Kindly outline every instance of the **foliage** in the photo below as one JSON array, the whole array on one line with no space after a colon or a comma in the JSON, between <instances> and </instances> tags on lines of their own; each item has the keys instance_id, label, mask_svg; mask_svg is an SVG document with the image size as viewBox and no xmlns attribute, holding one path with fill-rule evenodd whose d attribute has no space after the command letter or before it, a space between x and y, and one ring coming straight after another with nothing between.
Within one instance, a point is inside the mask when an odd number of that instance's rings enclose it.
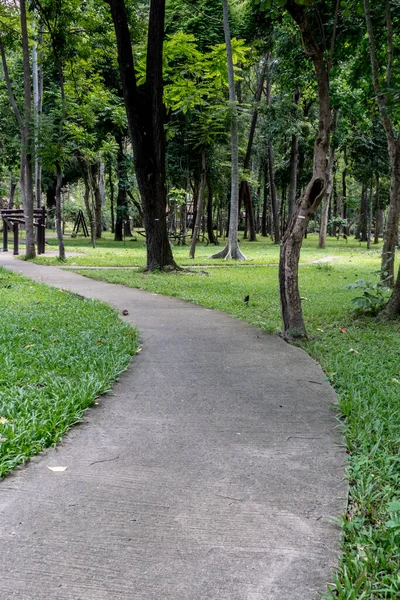
<instances>
[{"instance_id":1,"label":"foliage","mask_svg":"<svg viewBox=\"0 0 400 600\"><path fill-rule=\"evenodd\" d=\"M352 298L352 302L358 314L362 314L362 313L374 315L378 314L385 306L389 298L390 290L385 284L385 282L378 279L375 281L362 278L346 286L345 289L358 290L362 290L362 295Z\"/></svg>"}]
</instances>

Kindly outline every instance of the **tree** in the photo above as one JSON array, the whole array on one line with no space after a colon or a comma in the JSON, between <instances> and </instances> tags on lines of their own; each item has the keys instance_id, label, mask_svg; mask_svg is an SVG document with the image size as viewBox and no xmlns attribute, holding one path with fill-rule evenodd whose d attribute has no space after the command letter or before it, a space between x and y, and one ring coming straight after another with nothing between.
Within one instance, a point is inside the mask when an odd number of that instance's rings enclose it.
<instances>
[{"instance_id":1,"label":"tree","mask_svg":"<svg viewBox=\"0 0 400 600\"><path fill-rule=\"evenodd\" d=\"M228 5L227 0L222 0L223 4L223 18L228 70L229 92L229 102L231 122L231 159L232 163L231 170L231 192L230 217L228 241L224 249L220 252L212 255L212 258L218 258L246 260L239 248L238 239L239 185L238 143L238 120L236 100L235 83L230 30Z\"/></svg>"},{"instance_id":2,"label":"tree","mask_svg":"<svg viewBox=\"0 0 400 600\"><path fill-rule=\"evenodd\" d=\"M142 201L147 245L147 270L176 268L168 238L166 218L165 155L164 128L163 85L162 65L165 9L165 0L150 0L149 30L147 50L146 83L138 87L132 51L131 40L126 9L124 0L105 0L110 4L117 42L119 67L129 128L134 154L135 170Z\"/></svg>"},{"instance_id":3,"label":"tree","mask_svg":"<svg viewBox=\"0 0 400 600\"><path fill-rule=\"evenodd\" d=\"M327 187L326 171L327 167L326 163L327 153L329 148L331 113L329 93L329 71L324 58L324 47L317 42L314 28L308 17L305 6L299 5L293 0L288 0L286 8L299 27L304 48L312 60L318 87L319 117L318 135L315 141L312 176L303 194L298 200L290 222L283 238L280 253L279 276L281 311L284 335L288 337L306 337L306 331L303 318L298 282L298 266L303 237L307 229L308 222L320 204ZM334 40L335 28L331 39Z\"/></svg>"},{"instance_id":4,"label":"tree","mask_svg":"<svg viewBox=\"0 0 400 600\"><path fill-rule=\"evenodd\" d=\"M370 0L364 0L364 8L366 25L368 34L373 84L381 120L386 134L391 170L390 202L387 223L387 228L382 255L382 278L391 286L394 282L394 269L395 251L398 240L398 225L400 213L400 129L395 127L396 117L399 118L394 106L390 106L391 87L395 54L394 49L394 38L390 0L385 0L386 43L387 63L384 83L381 81L380 74L381 68L379 64L376 43L377 36L374 30L370 4ZM393 312L395 302L388 305L387 313Z\"/></svg>"}]
</instances>

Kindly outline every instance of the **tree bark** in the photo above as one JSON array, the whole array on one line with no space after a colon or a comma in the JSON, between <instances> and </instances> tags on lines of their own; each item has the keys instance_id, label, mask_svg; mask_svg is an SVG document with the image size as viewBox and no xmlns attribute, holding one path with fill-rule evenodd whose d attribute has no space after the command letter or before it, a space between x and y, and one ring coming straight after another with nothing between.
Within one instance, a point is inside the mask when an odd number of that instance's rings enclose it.
<instances>
[{"instance_id":1,"label":"tree bark","mask_svg":"<svg viewBox=\"0 0 400 600\"><path fill-rule=\"evenodd\" d=\"M257 241L256 236L256 226L253 207L251 201L251 196L250 187L247 181L242 181L240 185L239 194L239 210L243 203L246 207L246 215L249 232L249 241ZM247 147L243 167L245 171L249 169L252 149L258 117L258 107L256 105L253 111ZM257 88L254 97L254 102L258 104L261 99L264 83L266 77L268 66L268 55L266 55L263 60L261 71L259 76Z\"/></svg>"},{"instance_id":2,"label":"tree bark","mask_svg":"<svg viewBox=\"0 0 400 600\"><path fill-rule=\"evenodd\" d=\"M238 153L238 118L236 100L234 73L229 19L228 4L227 0L222 0L224 33L226 46L228 73L229 89L229 99L231 122L231 159L232 163L231 176L231 190L230 215L228 241L224 249L220 252L211 256L211 258L223 258L228 259L247 260L239 249L238 238L239 200L239 176Z\"/></svg>"},{"instance_id":3,"label":"tree bark","mask_svg":"<svg viewBox=\"0 0 400 600\"><path fill-rule=\"evenodd\" d=\"M375 204L375 225L374 240L374 244L379 244L379 238L382 233L383 221L383 212L380 205L380 184L379 173L376 176L376 181Z\"/></svg>"},{"instance_id":4,"label":"tree bark","mask_svg":"<svg viewBox=\"0 0 400 600\"><path fill-rule=\"evenodd\" d=\"M123 241L124 230L123 229L123 222L127 219L128 215L127 181L128 176L127 173L127 169L123 140L122 136L118 136L116 139L118 145L117 160L118 191L117 197L115 231L114 241Z\"/></svg>"},{"instance_id":5,"label":"tree bark","mask_svg":"<svg viewBox=\"0 0 400 600\"><path fill-rule=\"evenodd\" d=\"M151 0L150 9L146 72L146 83L139 88L136 79L127 14L124 0L107 0L110 5L117 41L119 66L126 110L134 155L135 172L142 200L147 251L147 270L170 268L176 268L168 238L166 217L165 156L162 58L165 14L165 0Z\"/></svg>"},{"instance_id":6,"label":"tree bark","mask_svg":"<svg viewBox=\"0 0 400 600\"><path fill-rule=\"evenodd\" d=\"M14 175L12 174L10 178L9 198L8 207L10 209L14 207L14 199L16 187L16 183Z\"/></svg>"},{"instance_id":7,"label":"tree bark","mask_svg":"<svg viewBox=\"0 0 400 600\"><path fill-rule=\"evenodd\" d=\"M367 242L368 238L368 200L367 185L363 182L362 187L360 203L360 212L358 233L358 237L359 241L363 242Z\"/></svg>"},{"instance_id":8,"label":"tree bark","mask_svg":"<svg viewBox=\"0 0 400 600\"><path fill-rule=\"evenodd\" d=\"M268 171L268 163L265 159L264 170L264 175L263 198L263 204L261 220L261 235L266 238L268 233L267 230L267 219L268 197L269 182Z\"/></svg>"},{"instance_id":9,"label":"tree bark","mask_svg":"<svg viewBox=\"0 0 400 600\"><path fill-rule=\"evenodd\" d=\"M112 173L112 166L110 162L109 167L109 178L110 196L110 200L111 222L111 233L115 233L115 224L114 203L114 187Z\"/></svg>"},{"instance_id":10,"label":"tree bark","mask_svg":"<svg viewBox=\"0 0 400 600\"><path fill-rule=\"evenodd\" d=\"M20 16L22 39L24 82L24 134L22 137L22 144L24 149L25 159L25 206L24 204L25 220L26 250L26 258L30 259L36 257L34 229L34 216L33 218L34 204L32 158L32 149L31 151L32 138L30 128L30 122L32 114L31 84L30 69L30 61L26 9L26 4L25 0L20 0Z\"/></svg>"},{"instance_id":11,"label":"tree bark","mask_svg":"<svg viewBox=\"0 0 400 600\"><path fill-rule=\"evenodd\" d=\"M325 195L322 207L320 229L318 247L322 249L326 248L326 240L328 225L329 210L330 206L333 186L333 171L335 152L335 148L331 142L329 153L328 163L326 172L327 180ZM336 129L338 116L338 109L334 109L333 112L331 127L331 135L333 135Z\"/></svg>"},{"instance_id":12,"label":"tree bark","mask_svg":"<svg viewBox=\"0 0 400 600\"><path fill-rule=\"evenodd\" d=\"M387 95L383 93L379 79L380 68L377 58L375 44L375 37L372 24L370 5L369 0L364 0L364 10L367 30L368 34L373 84L381 120L386 134L390 163L391 174L390 199L386 232L382 254L381 277L390 286L394 286L394 271L395 253L398 242L398 225L400 213L400 132L395 133L393 124L387 108ZM387 35L387 61L385 84L386 88L390 89L394 54L393 31L391 13L390 0L385 0L385 15Z\"/></svg>"},{"instance_id":13,"label":"tree bark","mask_svg":"<svg viewBox=\"0 0 400 600\"><path fill-rule=\"evenodd\" d=\"M269 170L269 184L271 204L273 224L274 240L275 245L279 243L281 238L280 234L279 211L275 182L275 176L273 152L272 142L269 140L267 145L267 149ZM268 107L271 101L271 83L268 71L267 82L267 86L266 101Z\"/></svg>"},{"instance_id":14,"label":"tree bark","mask_svg":"<svg viewBox=\"0 0 400 600\"><path fill-rule=\"evenodd\" d=\"M198 238L200 231L202 217L203 213L204 205L204 194L206 182L206 151L204 147L203 147L201 155L202 170L201 175L200 184L197 207L196 218L193 230L191 245L189 255L191 259L195 259L195 251Z\"/></svg>"},{"instance_id":15,"label":"tree bark","mask_svg":"<svg viewBox=\"0 0 400 600\"><path fill-rule=\"evenodd\" d=\"M210 244L219 245L218 240L214 233L213 212L213 190L210 182L208 179L207 184L208 191L207 214L207 231Z\"/></svg>"},{"instance_id":16,"label":"tree bark","mask_svg":"<svg viewBox=\"0 0 400 600\"><path fill-rule=\"evenodd\" d=\"M286 7L300 29L304 46L308 54L312 59L318 86L319 110L319 126L314 148L313 171L312 177L304 193L297 202L293 215L283 238L281 246L279 272L279 277L281 308L284 336L289 337L305 337L306 335L298 284L298 266L302 242L310 218L318 207L326 191L326 158L329 147L330 129L329 75L324 61L323 50L316 42L311 25L308 20L304 6L296 4L295 0L288 0Z\"/></svg>"},{"instance_id":17,"label":"tree bark","mask_svg":"<svg viewBox=\"0 0 400 600\"><path fill-rule=\"evenodd\" d=\"M291 141L290 168L289 193L288 191L288 223L291 218L294 211L297 189L297 181L298 161L299 157L298 152L299 136L293 133ZM294 97L294 103L298 106L300 102L301 93L300 89L295 92Z\"/></svg>"},{"instance_id":18,"label":"tree bark","mask_svg":"<svg viewBox=\"0 0 400 600\"><path fill-rule=\"evenodd\" d=\"M61 191L63 178L61 168L59 164L57 164L57 180L55 193L56 207L55 217L57 238L58 240L59 254L59 258L61 261L65 261L65 250L63 238L62 221Z\"/></svg>"}]
</instances>

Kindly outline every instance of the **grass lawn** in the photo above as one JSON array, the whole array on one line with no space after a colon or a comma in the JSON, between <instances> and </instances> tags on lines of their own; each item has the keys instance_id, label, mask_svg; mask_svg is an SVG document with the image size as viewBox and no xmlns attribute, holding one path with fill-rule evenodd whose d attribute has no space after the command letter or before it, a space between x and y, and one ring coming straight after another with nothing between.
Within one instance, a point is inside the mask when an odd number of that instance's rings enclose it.
<instances>
[{"instance_id":1,"label":"grass lawn","mask_svg":"<svg viewBox=\"0 0 400 600\"><path fill-rule=\"evenodd\" d=\"M96 241L96 248L92 248L90 241L86 238L65 238L66 251L78 254L67 259L66 265L73 266L123 267L130 266L144 267L146 263L146 248L142 238L137 236L124 242L114 242L110 233L104 233L102 239ZM371 253L376 254L376 250L367 251L365 243L361 245L358 241L349 238L347 243L342 239L329 238L326 250L322 251L317 249L317 235L310 235L304 241L301 259L304 263L318 259L325 255L331 255L339 257L347 257L354 252L360 257ZM240 247L248 260L246 265L257 265L278 264L279 258L279 246L272 243L270 238L260 238L257 243L241 242ZM175 260L180 266L207 265L227 266L226 262L221 259L209 261L209 256L218 250L218 246L197 244L195 260L189 259L189 247L174 245L173 249ZM58 265L60 261L54 256L45 255L36 257L34 263L43 264ZM45 252L57 250L57 239L50 238Z\"/></svg>"},{"instance_id":2,"label":"grass lawn","mask_svg":"<svg viewBox=\"0 0 400 600\"><path fill-rule=\"evenodd\" d=\"M0 363L0 478L40 451L60 440L71 425L81 420L84 410L93 403L97 396L108 390L113 382L126 367L137 349L137 336L135 331L120 320L116 311L101 302L83 299L70 293L54 289L0 269L0 308L1 317L0 340L2 351L2 359Z\"/></svg>"},{"instance_id":3,"label":"grass lawn","mask_svg":"<svg viewBox=\"0 0 400 600\"><path fill-rule=\"evenodd\" d=\"M308 236L302 252L300 281L306 325L311 339L302 343L302 347L319 362L338 393L341 416L339 420L343 429L348 449L348 475L350 490L348 512L339 520L343 530L343 554L339 570L325 597L346 600L400 599L400 321L381 322L371 317L355 316L350 300L360 292L343 288L359 278L375 279L374 273L379 267L379 248L368 251L356 242L330 241L326 250L317 250L315 236ZM268 264L272 266L228 266L220 260L221 268L167 274L157 273L148 275L130 270L115 270L81 271L87 276L178 297L232 314L270 332L279 332L280 326L277 274L278 249L269 242L240 245L255 264ZM205 258L212 249L200 247L195 264L215 265ZM97 265L120 261L99 248ZM131 264L145 264L141 248L124 251L132 253ZM179 248L175 255L180 264L194 264L183 257L187 250ZM95 256L93 250L80 259L84 264L95 264ZM306 264L327 256L337 257L326 263ZM251 296L247 306L243 300L246 295Z\"/></svg>"}]
</instances>

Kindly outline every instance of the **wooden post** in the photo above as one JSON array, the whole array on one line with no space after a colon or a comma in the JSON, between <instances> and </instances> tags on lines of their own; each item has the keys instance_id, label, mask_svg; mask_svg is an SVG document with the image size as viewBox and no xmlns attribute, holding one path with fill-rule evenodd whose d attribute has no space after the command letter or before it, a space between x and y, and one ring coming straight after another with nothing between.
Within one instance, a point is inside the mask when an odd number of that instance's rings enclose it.
<instances>
[{"instance_id":1,"label":"wooden post","mask_svg":"<svg viewBox=\"0 0 400 600\"><path fill-rule=\"evenodd\" d=\"M3 252L8 252L8 225L4 218L3 221Z\"/></svg>"},{"instance_id":2,"label":"wooden post","mask_svg":"<svg viewBox=\"0 0 400 600\"><path fill-rule=\"evenodd\" d=\"M14 242L14 246L13 255L17 255L19 254L18 241L18 223L13 223Z\"/></svg>"}]
</instances>

